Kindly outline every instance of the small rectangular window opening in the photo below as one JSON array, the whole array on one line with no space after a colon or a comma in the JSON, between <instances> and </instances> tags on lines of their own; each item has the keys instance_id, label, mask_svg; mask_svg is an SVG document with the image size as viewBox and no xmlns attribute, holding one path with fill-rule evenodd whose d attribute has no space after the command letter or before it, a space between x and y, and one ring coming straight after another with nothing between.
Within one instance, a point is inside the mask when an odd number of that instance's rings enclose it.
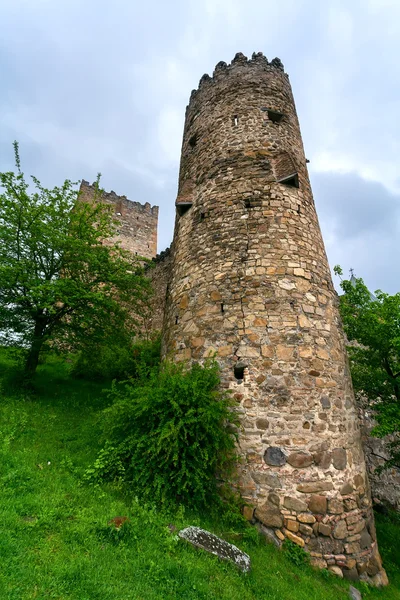
<instances>
[{"instance_id":1,"label":"small rectangular window opening","mask_svg":"<svg viewBox=\"0 0 400 600\"><path fill-rule=\"evenodd\" d=\"M198 136L196 132L194 135L190 137L189 142L190 147L193 148L196 146L198 140Z\"/></svg>"},{"instance_id":2,"label":"small rectangular window opening","mask_svg":"<svg viewBox=\"0 0 400 600\"><path fill-rule=\"evenodd\" d=\"M280 183L285 185L291 187L299 188L299 182L298 175L299 174L295 173L283 178L277 181Z\"/></svg>"},{"instance_id":3,"label":"small rectangular window opening","mask_svg":"<svg viewBox=\"0 0 400 600\"><path fill-rule=\"evenodd\" d=\"M201 221L205 220L206 214L205 216L205 212L201 212L200 215L200 219Z\"/></svg>"},{"instance_id":4,"label":"small rectangular window opening","mask_svg":"<svg viewBox=\"0 0 400 600\"><path fill-rule=\"evenodd\" d=\"M234 375L235 377L238 381L238 383L244 380L244 370L248 366L240 362L234 366Z\"/></svg>"},{"instance_id":5,"label":"small rectangular window opening","mask_svg":"<svg viewBox=\"0 0 400 600\"><path fill-rule=\"evenodd\" d=\"M232 119L233 123L234 126L238 126L239 119L237 115L234 115Z\"/></svg>"},{"instance_id":6,"label":"small rectangular window opening","mask_svg":"<svg viewBox=\"0 0 400 600\"><path fill-rule=\"evenodd\" d=\"M278 111L268 110L267 112L269 120L270 120L274 123L280 123L284 115Z\"/></svg>"},{"instance_id":7,"label":"small rectangular window opening","mask_svg":"<svg viewBox=\"0 0 400 600\"><path fill-rule=\"evenodd\" d=\"M175 324L177 325L179 321L179 317L177 314L175 317Z\"/></svg>"},{"instance_id":8,"label":"small rectangular window opening","mask_svg":"<svg viewBox=\"0 0 400 600\"><path fill-rule=\"evenodd\" d=\"M224 305L222 302L220 305L222 315L225 311L224 309Z\"/></svg>"},{"instance_id":9,"label":"small rectangular window opening","mask_svg":"<svg viewBox=\"0 0 400 600\"><path fill-rule=\"evenodd\" d=\"M179 216L181 216L185 214L191 208L193 203L191 202L180 202L176 204L176 208Z\"/></svg>"}]
</instances>

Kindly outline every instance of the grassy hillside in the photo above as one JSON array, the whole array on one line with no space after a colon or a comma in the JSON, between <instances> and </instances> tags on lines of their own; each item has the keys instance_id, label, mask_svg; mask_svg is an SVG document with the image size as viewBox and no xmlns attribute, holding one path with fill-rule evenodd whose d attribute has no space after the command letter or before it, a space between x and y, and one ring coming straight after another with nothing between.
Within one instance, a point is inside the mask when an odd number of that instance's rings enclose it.
<instances>
[{"instance_id":1,"label":"grassy hillside","mask_svg":"<svg viewBox=\"0 0 400 600\"><path fill-rule=\"evenodd\" d=\"M99 445L98 411L105 406L104 385L69 379L67 364L55 359L40 367L34 392L22 394L11 380L16 363L4 349L0 354L0 521L1 525L0 546L1 561L0 578L0 600L56 599L95 600L225 599L230 600L347 599L349 583L306 566L295 566L286 555L255 536L253 528L247 528L235 517L194 514L182 509L167 514L142 502L117 486L93 486L84 482L82 474L95 458ZM176 538L175 530L191 524L198 525L219 534L251 554L252 572L245 575L232 566L187 545ZM380 546L391 583L385 590L372 590L360 585L364 598L400 599L400 523L381 516L377 521ZM128 516L130 521L118 531L107 523L115 516Z\"/></svg>"}]
</instances>

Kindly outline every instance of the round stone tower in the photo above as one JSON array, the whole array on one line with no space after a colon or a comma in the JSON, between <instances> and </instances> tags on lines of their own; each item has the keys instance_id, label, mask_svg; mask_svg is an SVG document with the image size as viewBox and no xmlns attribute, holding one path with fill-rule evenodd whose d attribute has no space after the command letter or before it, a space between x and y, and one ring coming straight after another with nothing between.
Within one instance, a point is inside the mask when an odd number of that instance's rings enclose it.
<instances>
[{"instance_id":1,"label":"round stone tower","mask_svg":"<svg viewBox=\"0 0 400 600\"><path fill-rule=\"evenodd\" d=\"M179 180L171 278L168 288L162 351L175 360L199 360L215 355L221 367L223 384L232 389L241 416L240 451L244 459L239 468L239 485L248 516L279 544L285 536L311 553L313 563L351 579L361 578L380 586L386 582L376 543L374 521L354 398L337 304L311 190L297 115L289 81L279 58L270 62L259 52L249 60L239 52L230 65L218 63L212 77L204 74L197 90L192 92L186 113Z\"/></svg>"}]
</instances>

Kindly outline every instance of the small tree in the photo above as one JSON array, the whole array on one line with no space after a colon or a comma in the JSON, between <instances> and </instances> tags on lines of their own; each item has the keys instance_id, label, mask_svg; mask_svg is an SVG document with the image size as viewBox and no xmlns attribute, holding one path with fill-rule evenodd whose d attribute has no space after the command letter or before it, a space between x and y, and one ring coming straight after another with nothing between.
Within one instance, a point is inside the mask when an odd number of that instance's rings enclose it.
<instances>
[{"instance_id":1,"label":"small tree","mask_svg":"<svg viewBox=\"0 0 400 600\"><path fill-rule=\"evenodd\" d=\"M340 299L340 310L346 334L350 342L356 342L348 346L353 383L356 394L361 398L366 398L374 411L378 425L373 430L374 436L381 437L392 434L393 440L389 446L392 456L388 466L400 463L400 312L400 293L389 295L378 290L372 295L361 278L352 277L351 280L341 280L341 286L344 292ZM336 274L342 276L342 270L338 266L334 269Z\"/></svg>"},{"instance_id":2,"label":"small tree","mask_svg":"<svg viewBox=\"0 0 400 600\"><path fill-rule=\"evenodd\" d=\"M103 331L114 331L123 327L135 330L148 302L149 284L138 258L120 248L118 244L107 243L115 231L115 224L109 207L97 201L101 193L97 182L97 197L92 204L79 201L79 195L72 182L67 179L61 187L50 189L44 188L36 178L32 177L35 189L32 193L22 173L17 143L13 142L17 172L0 173L0 186L4 189L0 196L0 332L4 342L22 345L28 349L25 367L26 374L30 376L35 372L44 343L57 336L75 344L88 336L101 338Z\"/></svg>"}]
</instances>

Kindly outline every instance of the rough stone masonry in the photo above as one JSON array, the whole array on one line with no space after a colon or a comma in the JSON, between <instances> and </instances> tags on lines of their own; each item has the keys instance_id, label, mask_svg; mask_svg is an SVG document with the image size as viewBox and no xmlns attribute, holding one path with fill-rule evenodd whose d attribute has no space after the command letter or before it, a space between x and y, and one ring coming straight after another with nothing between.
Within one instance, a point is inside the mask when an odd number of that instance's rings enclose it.
<instances>
[{"instance_id":1,"label":"rough stone masonry","mask_svg":"<svg viewBox=\"0 0 400 600\"><path fill-rule=\"evenodd\" d=\"M269 61L259 52L249 60L239 52L230 64L218 63L212 77L204 74L197 90L193 91L187 108L182 149L174 240L171 256L172 268L168 287L163 330L163 354L177 360L202 360L215 354L222 370L223 384L233 390L242 422L240 449L243 459L240 469L240 491L247 505L246 514L280 542L287 537L310 553L313 563L350 579L362 579L378 586L387 583L377 546L371 500L356 409L337 304L312 195L297 116L289 80L279 59Z\"/></svg>"}]
</instances>

